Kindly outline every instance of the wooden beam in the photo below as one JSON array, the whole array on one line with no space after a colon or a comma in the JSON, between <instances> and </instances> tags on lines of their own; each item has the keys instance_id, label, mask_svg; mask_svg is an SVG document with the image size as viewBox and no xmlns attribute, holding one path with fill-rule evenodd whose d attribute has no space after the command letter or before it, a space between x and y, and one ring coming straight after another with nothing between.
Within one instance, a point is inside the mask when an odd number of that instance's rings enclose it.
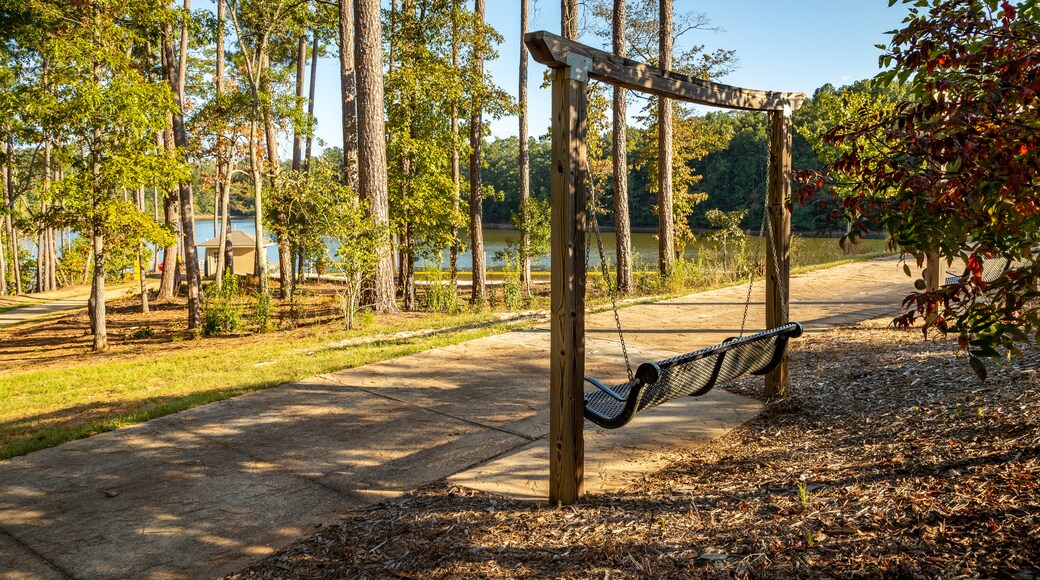
<instances>
[{"instance_id":1,"label":"wooden beam","mask_svg":"<svg viewBox=\"0 0 1040 580\"><path fill-rule=\"evenodd\" d=\"M732 109L766 111L793 111L800 108L805 98L803 93L765 91L741 88L708 81L683 74L647 65L575 42L545 31L537 31L526 34L524 39L534 59L554 69L566 67L570 55L575 54L590 59L592 63L588 74L590 78L618 86L684 101Z\"/></svg>"},{"instance_id":2,"label":"wooden beam","mask_svg":"<svg viewBox=\"0 0 1040 580\"><path fill-rule=\"evenodd\" d=\"M554 504L573 504L583 492L583 422L585 255L586 112L587 104L587 78L582 73L583 63L574 67L555 68L552 89L551 261L550 457L549 501Z\"/></svg>"},{"instance_id":3,"label":"wooden beam","mask_svg":"<svg viewBox=\"0 0 1040 580\"><path fill-rule=\"evenodd\" d=\"M788 307L790 296L790 252L791 214L789 207L791 198L792 144L792 121L790 115L780 111L769 111L769 169L768 208L770 215L770 246L766 252L766 328L775 328L788 322ZM786 390L789 378L786 352L781 364L765 377L765 394L767 398L774 398Z\"/></svg>"}]
</instances>

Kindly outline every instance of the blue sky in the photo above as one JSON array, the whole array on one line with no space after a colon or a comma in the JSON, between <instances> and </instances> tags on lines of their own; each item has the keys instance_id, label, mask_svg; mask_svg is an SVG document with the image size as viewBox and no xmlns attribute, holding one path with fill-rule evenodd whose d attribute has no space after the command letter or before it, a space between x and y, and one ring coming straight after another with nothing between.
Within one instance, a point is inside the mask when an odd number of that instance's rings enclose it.
<instances>
[{"instance_id":1,"label":"blue sky","mask_svg":"<svg viewBox=\"0 0 1040 580\"><path fill-rule=\"evenodd\" d=\"M750 88L811 93L826 82L838 85L873 76L878 70L879 51L874 45L887 43L889 37L883 33L898 28L907 11L900 2L888 9L888 0L730 0L722 2L701 0L674 0L676 13L693 11L705 13L721 31L701 33L695 38L691 34L683 44L704 44L709 51L718 48L735 50L740 63L737 71L719 80L724 83ZM486 65L498 85L515 95L518 83L519 42L519 2L512 0L488 0L487 19L506 39L499 49L499 59ZM315 111L318 122L317 135L328 146L341 146L338 63L330 57L319 62ZM530 130L532 135L544 134L550 122L550 90L540 88L543 66L532 61L529 74ZM532 29L559 32L559 0L533 0ZM500 137L518 134L516 116L489 121L492 136ZM590 34L582 38L586 43L601 47L603 40Z\"/></svg>"}]
</instances>

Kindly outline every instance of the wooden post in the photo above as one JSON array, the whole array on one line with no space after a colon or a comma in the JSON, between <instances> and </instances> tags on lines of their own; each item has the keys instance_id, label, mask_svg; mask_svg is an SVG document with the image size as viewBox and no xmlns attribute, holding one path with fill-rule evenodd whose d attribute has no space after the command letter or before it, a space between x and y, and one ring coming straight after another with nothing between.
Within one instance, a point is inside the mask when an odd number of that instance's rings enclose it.
<instances>
[{"instance_id":1,"label":"wooden post","mask_svg":"<svg viewBox=\"0 0 1040 580\"><path fill-rule=\"evenodd\" d=\"M790 252L791 214L788 208L791 196L791 177L792 123L790 110L786 108L782 111L768 111L770 135L768 207L770 215L769 225L773 244L766 252L766 328L775 328L788 322L787 308L790 298ZM786 352L783 361L776 369L765 376L765 396L771 399L781 394L786 389L789 377Z\"/></svg>"},{"instance_id":2,"label":"wooden post","mask_svg":"<svg viewBox=\"0 0 1040 580\"><path fill-rule=\"evenodd\" d=\"M553 113L552 132L551 220L551 274L550 459L549 499L552 504L572 504L583 492L583 420L585 253L585 218L587 69L590 59L577 57L568 60L570 66L554 69L552 88Z\"/></svg>"},{"instance_id":3,"label":"wooden post","mask_svg":"<svg viewBox=\"0 0 1040 580\"><path fill-rule=\"evenodd\" d=\"M940 287L942 280L941 274L943 270L942 261L938 253L931 252L926 255L926 266L923 273L926 284L926 291L932 291L936 290Z\"/></svg>"}]
</instances>

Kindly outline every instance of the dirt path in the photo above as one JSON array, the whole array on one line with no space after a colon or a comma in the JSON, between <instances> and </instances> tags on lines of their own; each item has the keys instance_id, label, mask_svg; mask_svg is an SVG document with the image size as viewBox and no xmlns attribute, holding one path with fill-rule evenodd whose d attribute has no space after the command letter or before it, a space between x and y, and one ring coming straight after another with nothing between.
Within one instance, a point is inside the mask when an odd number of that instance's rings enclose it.
<instances>
[{"instance_id":1,"label":"dirt path","mask_svg":"<svg viewBox=\"0 0 1040 580\"><path fill-rule=\"evenodd\" d=\"M505 478L488 468L504 457L535 453L547 434L548 333L542 328L477 340L281 386L0 462L0 576L103 578L124 576L193 578L230 572L334 521L342 514L458 473L486 481L515 481L531 497L537 497L545 462L532 455ZM592 446L619 461L591 461L587 476L594 490L623 485L659 464L660 456L717 437L757 414L759 402L719 390L701 398L658 408L673 419L625 432L588 431ZM892 312L911 286L895 259L849 264L792 278L792 318L803 321L811 332ZM623 310L630 348L637 359L652 359L713 344L739 328L747 286L723 289L659 303L636 306ZM611 312L588 316L587 366L590 373L608 379L623 373L617 340L610 335ZM761 304L752 304L749 328L761 327Z\"/></svg>"}]
</instances>

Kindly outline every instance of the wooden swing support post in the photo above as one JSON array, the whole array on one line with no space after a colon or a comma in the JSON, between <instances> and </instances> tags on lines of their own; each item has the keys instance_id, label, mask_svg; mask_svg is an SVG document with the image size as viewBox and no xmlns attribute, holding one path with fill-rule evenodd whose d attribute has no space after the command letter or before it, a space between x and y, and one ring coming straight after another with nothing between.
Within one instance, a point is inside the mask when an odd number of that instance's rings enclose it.
<instances>
[{"instance_id":1,"label":"wooden swing support post","mask_svg":"<svg viewBox=\"0 0 1040 580\"><path fill-rule=\"evenodd\" d=\"M527 34L524 40L535 60L553 69L552 94L551 259L550 466L549 497L552 504L573 504L583 492L583 407L586 214L585 210L587 103L587 91L589 79L687 102L732 109L768 112L770 124L769 184L768 203L776 252L766 251L766 317L769 328L780 326L789 320L785 300L788 293L790 233L791 113L802 105L804 94L751 90L715 83L643 64L542 31ZM786 355L783 363L766 377L766 396L775 396L787 386Z\"/></svg>"}]
</instances>

